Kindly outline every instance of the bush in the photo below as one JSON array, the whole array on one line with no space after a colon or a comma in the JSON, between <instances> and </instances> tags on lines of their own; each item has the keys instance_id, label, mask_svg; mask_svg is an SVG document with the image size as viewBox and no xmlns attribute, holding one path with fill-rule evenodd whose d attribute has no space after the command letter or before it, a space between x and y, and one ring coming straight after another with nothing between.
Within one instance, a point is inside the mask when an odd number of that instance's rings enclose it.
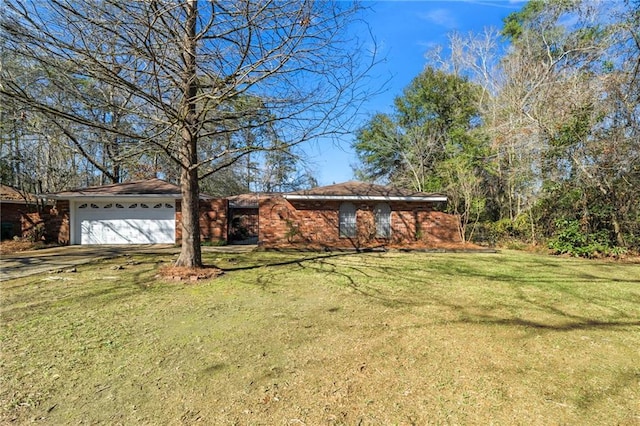
<instances>
[{"instance_id":1,"label":"bush","mask_svg":"<svg viewBox=\"0 0 640 426\"><path fill-rule=\"evenodd\" d=\"M207 240L201 241L201 246L210 247L216 247L223 246L227 245L227 241L221 239L219 240Z\"/></svg>"},{"instance_id":2,"label":"bush","mask_svg":"<svg viewBox=\"0 0 640 426\"><path fill-rule=\"evenodd\" d=\"M291 220L287 219L286 222L287 229L285 233L288 242L293 242L297 237L301 235L301 233L297 224L296 224Z\"/></svg>"},{"instance_id":3,"label":"bush","mask_svg":"<svg viewBox=\"0 0 640 426\"><path fill-rule=\"evenodd\" d=\"M608 230L600 230L594 233L585 232L578 220L559 219L555 221L556 232L548 242L548 246L557 254L569 254L573 256L584 257L596 257L600 255L613 256L619 256L625 252L624 248L615 246L611 242L610 236Z\"/></svg>"},{"instance_id":4,"label":"bush","mask_svg":"<svg viewBox=\"0 0 640 426\"><path fill-rule=\"evenodd\" d=\"M524 248L531 240L531 232L528 213L520 215L513 220L507 218L501 219L495 222L484 222L478 224L473 241L480 244L497 245L513 248Z\"/></svg>"},{"instance_id":5,"label":"bush","mask_svg":"<svg viewBox=\"0 0 640 426\"><path fill-rule=\"evenodd\" d=\"M34 243L43 241L45 238L45 227L43 223L38 223L26 232L24 238L26 241Z\"/></svg>"}]
</instances>

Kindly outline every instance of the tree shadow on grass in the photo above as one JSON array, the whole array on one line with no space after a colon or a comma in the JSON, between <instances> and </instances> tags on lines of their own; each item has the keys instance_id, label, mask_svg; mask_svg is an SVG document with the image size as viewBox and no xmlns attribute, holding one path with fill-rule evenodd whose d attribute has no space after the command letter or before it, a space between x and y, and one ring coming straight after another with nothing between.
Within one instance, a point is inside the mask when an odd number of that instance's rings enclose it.
<instances>
[{"instance_id":1,"label":"tree shadow on grass","mask_svg":"<svg viewBox=\"0 0 640 426\"><path fill-rule=\"evenodd\" d=\"M225 272L243 271L263 268L268 267L277 267L295 265L300 266L305 262L311 262L331 258L358 255L362 253L355 252L344 252L324 254L316 254L299 257L295 254L291 259L283 260L265 260L265 261L249 265L235 266L224 266L219 262L211 265Z\"/></svg>"},{"instance_id":2,"label":"tree shadow on grass","mask_svg":"<svg viewBox=\"0 0 640 426\"><path fill-rule=\"evenodd\" d=\"M437 264L398 265L394 262L378 262L374 259L363 265L343 262L333 256L321 256L299 262L298 267L336 277L355 293L391 308L434 306L446 308L457 315L461 322L490 325L504 325L537 330L559 331L617 329L640 326L640 296L624 291L619 294L601 293L594 294L587 285L610 283L616 286L621 283L635 284L639 280L607 277L582 271L575 276L571 275L576 266L567 272L559 260L535 259L526 266L531 272L527 273L521 263L512 259L474 258L480 265L455 264L442 257ZM462 301L456 297L455 292L465 289L458 287L457 281L468 279L471 287L479 281L484 288L480 291L495 293L495 297L487 296L477 303ZM434 285L428 273L432 268L434 277L443 277L448 282L436 284L438 291L430 292ZM495 263L501 261L504 271L495 272L485 266L483 262ZM593 309L593 314L579 312L583 306L586 311ZM446 294L449 287L453 293ZM529 289L535 294L526 294Z\"/></svg>"},{"instance_id":3,"label":"tree shadow on grass","mask_svg":"<svg viewBox=\"0 0 640 426\"><path fill-rule=\"evenodd\" d=\"M640 326L640 320L630 321L604 321L586 318L576 321L566 321L561 323L553 324L515 317L513 318L500 318L487 315L474 314L468 321L475 323L489 325L502 325L529 328L539 330L546 330L560 332L568 332L578 330L601 330L631 328Z\"/></svg>"},{"instance_id":4,"label":"tree shadow on grass","mask_svg":"<svg viewBox=\"0 0 640 426\"><path fill-rule=\"evenodd\" d=\"M269 268L263 274L259 274L258 282L264 289L275 280L269 278L273 273L272 267L294 266L334 278L343 283L354 292L391 308L416 307L428 305L447 307L469 322L493 324L501 323L536 329L555 329L559 331L572 329L635 326L640 315L635 315L616 305L614 295L601 300L572 283L583 281L590 283L636 283L636 278L623 279L599 276L582 271L578 276L570 276L562 259L537 257L530 261L490 256L478 256L458 263L445 255L431 256L422 264L407 265L392 261L375 262L376 253L341 252L329 254L318 254L277 261L267 261L254 265L225 268L229 271ZM488 303L463 306L452 302L456 297L447 298L428 291L431 282L424 276L433 270L433 277L445 277L447 282L438 284L454 291L459 280L480 280L501 285L495 289L488 287L491 291L510 291L507 297L496 292L496 298ZM555 293L562 297L586 306L597 307L612 313L610 321L573 313L561 308L562 303L540 300L526 294L525 289ZM476 312L484 308L489 312L504 310L512 312L533 310L546 316L550 315L558 319L553 324L530 319L494 317ZM363 263L341 261L354 256L364 259ZM625 303L635 303L633 299L626 298ZM581 265L571 265L575 269Z\"/></svg>"},{"instance_id":5,"label":"tree shadow on grass","mask_svg":"<svg viewBox=\"0 0 640 426\"><path fill-rule=\"evenodd\" d=\"M590 273L580 270L582 263L571 264L569 270L566 262L558 258L535 257L531 260L490 255L482 255L454 260L446 254L417 259L409 265L386 261L375 262L379 253L342 252L338 253L299 256L292 254L293 258L284 260L267 260L253 265L221 268L227 272L265 268L265 273L258 274L257 283L264 288L277 281L273 276L274 268L293 266L327 277L331 277L342 283L353 292L390 308L419 307L427 305L444 307L456 313L464 322L486 324L501 324L541 330L569 331L579 329L600 329L640 326L640 308L637 315L619 306L618 299L627 305L640 303L640 298L627 297L623 298L610 295L603 299L592 295L583 285L602 283L626 283L633 284L640 281L634 278L624 279ZM466 304L455 303L455 293L450 297L428 292L431 276L447 282L438 284L456 291L456 283L461 280L479 280L489 283L488 290L496 292L496 298L488 303ZM553 294L572 303L610 312L610 320L603 319L601 313L598 317L573 313L563 307L563 302L526 295L526 289ZM532 317L506 316L494 316L477 311L484 309L488 312L504 311L509 312L533 311L545 317L551 316L551 320L542 320ZM362 262L343 262L350 258L367 260ZM501 284L493 289L490 283ZM388 281L394 284L393 290L389 285Z\"/></svg>"},{"instance_id":6,"label":"tree shadow on grass","mask_svg":"<svg viewBox=\"0 0 640 426\"><path fill-rule=\"evenodd\" d=\"M442 307L457 315L460 321L490 325L497 324L529 328L533 330L552 330L561 331L640 326L640 309L628 309L640 305L640 297L627 292L617 295L592 295L582 283L637 283L637 279L622 279L581 271L577 277L566 271L564 262L540 257L530 260L520 257L485 255L458 257L445 254L409 257L403 253L396 259L387 255L350 251L327 253L291 253L279 254L280 258L261 258L254 254L236 257L237 261L222 265L223 260L216 261L216 267L228 273L256 270L255 283L265 289L280 282L281 274L288 274L292 268L309 271L309 276L319 283L329 281L344 286L360 296L390 308L420 308L426 306ZM68 292L52 297L39 297L31 303L5 304L3 311L12 317L25 315L32 309L66 309L71 305L97 299L103 303L112 304L138 295L148 290L154 279L150 277L150 268L125 271L122 281L93 283L84 290L80 285L72 295ZM469 282L470 292L476 284L482 286L481 292L490 294L477 301L460 298L456 292L467 290L458 283L465 280ZM598 315L576 313L576 307L596 308ZM571 263L571 267L579 271L580 264ZM122 271L113 271L114 276L119 276ZM565 306L565 301L571 302L571 308ZM531 274L525 271L540 271Z\"/></svg>"},{"instance_id":7,"label":"tree shadow on grass","mask_svg":"<svg viewBox=\"0 0 640 426\"><path fill-rule=\"evenodd\" d=\"M638 380L640 379L640 373L637 368L625 368L620 371L609 380L610 386L585 386L580 389L581 393L578 398L577 403L578 408L583 409L588 409L598 405L604 401L611 400L614 395L619 395L628 390L637 387Z\"/></svg>"}]
</instances>

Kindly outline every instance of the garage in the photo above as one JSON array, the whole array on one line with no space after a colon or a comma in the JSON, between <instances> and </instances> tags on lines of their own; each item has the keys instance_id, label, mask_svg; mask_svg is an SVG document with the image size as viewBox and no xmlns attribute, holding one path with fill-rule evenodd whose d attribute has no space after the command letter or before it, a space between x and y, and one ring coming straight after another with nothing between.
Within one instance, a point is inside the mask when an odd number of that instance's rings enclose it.
<instances>
[{"instance_id":1,"label":"garage","mask_svg":"<svg viewBox=\"0 0 640 426\"><path fill-rule=\"evenodd\" d=\"M157 178L104 185L86 187L45 194L40 197L54 202L47 223L47 231L63 244L102 245L133 244L180 244L182 240L182 194L179 186ZM200 193L199 208L199 216L200 236L202 241L227 241L227 200L214 198Z\"/></svg>"},{"instance_id":2,"label":"garage","mask_svg":"<svg viewBox=\"0 0 640 426\"><path fill-rule=\"evenodd\" d=\"M170 199L149 201L144 200L94 201L75 201L73 211L75 229L74 236L74 244L171 244L175 242L175 201Z\"/></svg>"},{"instance_id":3,"label":"garage","mask_svg":"<svg viewBox=\"0 0 640 426\"><path fill-rule=\"evenodd\" d=\"M69 222L68 226L69 244L95 245L140 244L175 244L177 240L176 223L179 219L179 201L181 197L180 187L160 179L151 179L75 189L45 195L45 198L62 203L60 208L64 209L64 203L68 201ZM61 222L59 226L64 226Z\"/></svg>"}]
</instances>

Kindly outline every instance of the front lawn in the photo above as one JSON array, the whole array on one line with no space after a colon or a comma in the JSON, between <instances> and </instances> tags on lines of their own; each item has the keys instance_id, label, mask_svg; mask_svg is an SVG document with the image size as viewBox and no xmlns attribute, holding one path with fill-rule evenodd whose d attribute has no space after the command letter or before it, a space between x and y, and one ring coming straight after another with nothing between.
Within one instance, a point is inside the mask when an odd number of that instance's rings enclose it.
<instances>
[{"instance_id":1,"label":"front lawn","mask_svg":"<svg viewBox=\"0 0 640 426\"><path fill-rule=\"evenodd\" d=\"M206 262L225 270L224 276L208 281L172 282L156 279L160 261L171 262L172 256L141 255L77 267L77 273L45 274L1 283L0 423L95 424L261 424L265 425L402 424L640 424L640 264L561 258L515 252L487 254L366 253L362 254L258 253L243 254L206 254Z\"/></svg>"}]
</instances>

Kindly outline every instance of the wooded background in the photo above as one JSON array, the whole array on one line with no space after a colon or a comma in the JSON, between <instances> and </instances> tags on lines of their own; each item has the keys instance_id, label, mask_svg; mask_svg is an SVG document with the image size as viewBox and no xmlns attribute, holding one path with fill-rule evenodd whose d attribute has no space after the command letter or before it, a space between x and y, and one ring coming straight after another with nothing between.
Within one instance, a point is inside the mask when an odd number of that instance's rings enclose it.
<instances>
[{"instance_id":1,"label":"wooded background","mask_svg":"<svg viewBox=\"0 0 640 426\"><path fill-rule=\"evenodd\" d=\"M394 113L375 115L359 132L354 146L362 163L357 174L364 179L381 179L420 191L445 191L449 197L449 209L461 216L461 233L464 238L490 242L510 240L536 244L543 242L558 252L580 255L618 254L640 246L640 1L607 2L560 0L529 1L521 10L508 16L500 30L488 30L479 34L450 34L448 45L430 52L426 69L395 100Z\"/></svg>"}]
</instances>

